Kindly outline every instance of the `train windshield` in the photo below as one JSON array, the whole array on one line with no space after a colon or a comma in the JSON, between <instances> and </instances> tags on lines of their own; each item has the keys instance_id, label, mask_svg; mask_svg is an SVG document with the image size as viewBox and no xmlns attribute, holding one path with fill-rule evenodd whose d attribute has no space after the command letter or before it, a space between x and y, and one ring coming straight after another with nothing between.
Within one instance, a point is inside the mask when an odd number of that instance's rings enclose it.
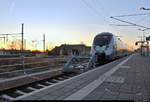
<instances>
[{"instance_id":1,"label":"train windshield","mask_svg":"<svg viewBox=\"0 0 150 102\"><path fill-rule=\"evenodd\" d=\"M98 35L100 36L96 36L93 43L95 45L103 46L104 45L108 45L109 44L112 37L112 35Z\"/></svg>"}]
</instances>

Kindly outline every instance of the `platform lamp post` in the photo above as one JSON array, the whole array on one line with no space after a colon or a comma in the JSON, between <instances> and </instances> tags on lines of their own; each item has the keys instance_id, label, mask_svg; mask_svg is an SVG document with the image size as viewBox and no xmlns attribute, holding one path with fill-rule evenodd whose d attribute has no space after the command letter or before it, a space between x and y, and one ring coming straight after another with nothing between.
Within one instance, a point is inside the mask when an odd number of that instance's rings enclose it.
<instances>
[{"instance_id":1,"label":"platform lamp post","mask_svg":"<svg viewBox=\"0 0 150 102\"><path fill-rule=\"evenodd\" d=\"M141 43L141 56L143 51L142 52L142 48L144 47L144 42L148 43L147 44L145 47L147 48L147 56L149 56L149 42L147 41L149 41L147 37L145 39L145 31L150 29L145 29L141 30L143 29L137 29L143 32L143 36L141 40L143 43Z\"/></svg>"},{"instance_id":2,"label":"platform lamp post","mask_svg":"<svg viewBox=\"0 0 150 102\"><path fill-rule=\"evenodd\" d=\"M147 45L147 54L149 57L149 46L150 36L148 37L146 37ZM140 10L150 10L150 8L147 8L141 7Z\"/></svg>"},{"instance_id":3,"label":"platform lamp post","mask_svg":"<svg viewBox=\"0 0 150 102\"><path fill-rule=\"evenodd\" d=\"M150 41L150 37L146 37L147 45L147 54L149 57L149 42L147 41ZM150 8L141 7L140 10L150 10Z\"/></svg>"}]
</instances>

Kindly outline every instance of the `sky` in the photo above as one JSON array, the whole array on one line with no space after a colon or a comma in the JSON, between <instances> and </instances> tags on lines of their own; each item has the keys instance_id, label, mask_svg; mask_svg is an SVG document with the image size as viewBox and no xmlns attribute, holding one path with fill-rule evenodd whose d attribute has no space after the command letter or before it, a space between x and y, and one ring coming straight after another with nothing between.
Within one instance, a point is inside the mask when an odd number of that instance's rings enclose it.
<instances>
[{"instance_id":1,"label":"sky","mask_svg":"<svg viewBox=\"0 0 150 102\"><path fill-rule=\"evenodd\" d=\"M130 14L149 13L150 11L140 10L141 7L150 8L150 0L0 0L0 13L1 11L0 20L0 34L7 33L16 33L21 32L21 23L24 23L24 28L25 38L27 41L36 40L42 40L43 34L47 35L45 40L54 46L58 46L65 43L68 44L78 44L83 43L91 47L94 36L99 33L104 32L108 32L112 33L121 38L124 42L133 47L136 48L134 44L138 40L137 36L142 36L142 31L137 30L143 28L132 26L113 26L109 24L121 24L125 25L125 23L120 22L110 18L112 16L126 15ZM123 17L119 18L120 19L141 25L148 27L150 27L150 19L149 15L145 15L141 16L137 16ZM146 36L150 35L148 30L144 32ZM42 47L42 44L39 45Z\"/></svg>"}]
</instances>

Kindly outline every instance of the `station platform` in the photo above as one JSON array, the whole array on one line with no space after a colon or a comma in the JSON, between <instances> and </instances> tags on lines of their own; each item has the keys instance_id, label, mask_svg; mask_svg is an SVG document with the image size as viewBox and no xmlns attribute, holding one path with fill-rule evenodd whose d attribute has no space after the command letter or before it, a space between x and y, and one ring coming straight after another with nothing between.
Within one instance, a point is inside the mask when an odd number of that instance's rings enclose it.
<instances>
[{"instance_id":1,"label":"station platform","mask_svg":"<svg viewBox=\"0 0 150 102\"><path fill-rule=\"evenodd\" d=\"M133 54L133 55L119 59L110 63L104 65L91 70L84 73L80 74L79 75L63 81L56 84L42 89L37 92L35 92L31 93L19 98L18 100L136 100L141 99L150 100L150 57L144 57L137 54Z\"/></svg>"}]
</instances>

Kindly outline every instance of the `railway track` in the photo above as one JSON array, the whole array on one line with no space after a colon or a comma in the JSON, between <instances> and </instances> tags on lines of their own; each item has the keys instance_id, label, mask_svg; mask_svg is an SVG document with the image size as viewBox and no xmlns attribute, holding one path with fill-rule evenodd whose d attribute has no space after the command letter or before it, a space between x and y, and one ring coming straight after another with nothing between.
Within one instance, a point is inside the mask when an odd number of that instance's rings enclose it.
<instances>
[{"instance_id":1,"label":"railway track","mask_svg":"<svg viewBox=\"0 0 150 102\"><path fill-rule=\"evenodd\" d=\"M81 73L76 72L62 73L57 74L56 71L51 74L54 74L50 76L52 77L46 77L40 80L37 80L33 82L26 84L14 87L4 90L0 91L0 101L7 101L5 102L12 100L18 100L25 96L25 95L37 92L45 88L56 85L56 84L66 80L67 79L71 78L71 77L79 75ZM83 61L80 66L78 63L79 62L82 60L76 61L78 60L74 61L73 62L75 63L71 63L69 66L70 68L73 67L76 69L79 69L77 68L81 69L85 68L85 64L84 66L83 62L86 64L88 64ZM108 61L103 63L102 63L99 65L97 66L100 66L108 63L112 61ZM35 79L38 77L32 77L33 79L36 78Z\"/></svg>"},{"instance_id":2,"label":"railway track","mask_svg":"<svg viewBox=\"0 0 150 102\"><path fill-rule=\"evenodd\" d=\"M57 76L42 80L38 81L25 85L24 85L17 87L5 90L0 92L0 101L7 101L5 102L12 100L17 100L24 96L24 95L28 95L27 94L35 92L47 87L54 85L55 85L55 84L70 78L79 74L80 73L62 73L64 74L57 75Z\"/></svg>"}]
</instances>

